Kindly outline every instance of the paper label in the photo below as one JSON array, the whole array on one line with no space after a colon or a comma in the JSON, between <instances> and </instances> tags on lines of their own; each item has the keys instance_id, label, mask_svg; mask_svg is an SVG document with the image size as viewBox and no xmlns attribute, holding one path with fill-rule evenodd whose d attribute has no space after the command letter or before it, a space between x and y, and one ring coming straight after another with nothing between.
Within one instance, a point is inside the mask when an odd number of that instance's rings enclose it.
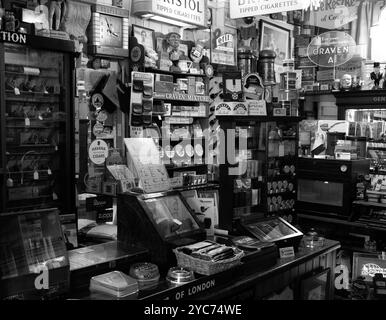
<instances>
[{"instance_id":1,"label":"paper label","mask_svg":"<svg viewBox=\"0 0 386 320\"><path fill-rule=\"evenodd\" d=\"M291 247L287 247L281 248L279 250L280 254L280 258L286 258L293 257L295 256L294 249L292 246Z\"/></svg>"}]
</instances>

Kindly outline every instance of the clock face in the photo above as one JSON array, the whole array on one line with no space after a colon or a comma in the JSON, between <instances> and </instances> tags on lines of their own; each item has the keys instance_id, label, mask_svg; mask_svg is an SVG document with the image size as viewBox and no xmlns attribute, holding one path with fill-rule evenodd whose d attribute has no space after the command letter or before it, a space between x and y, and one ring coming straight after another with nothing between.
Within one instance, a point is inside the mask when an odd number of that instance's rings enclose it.
<instances>
[{"instance_id":1,"label":"clock face","mask_svg":"<svg viewBox=\"0 0 386 320\"><path fill-rule=\"evenodd\" d=\"M100 17L100 46L115 47L121 48L123 44L122 37L123 22L122 18L101 14Z\"/></svg>"}]
</instances>

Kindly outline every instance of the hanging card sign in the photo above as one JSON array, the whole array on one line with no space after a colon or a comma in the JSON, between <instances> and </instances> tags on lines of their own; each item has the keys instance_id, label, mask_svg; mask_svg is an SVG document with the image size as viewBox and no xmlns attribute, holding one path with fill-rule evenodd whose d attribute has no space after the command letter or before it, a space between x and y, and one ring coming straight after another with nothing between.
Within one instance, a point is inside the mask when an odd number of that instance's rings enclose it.
<instances>
[{"instance_id":1,"label":"hanging card sign","mask_svg":"<svg viewBox=\"0 0 386 320\"><path fill-rule=\"evenodd\" d=\"M352 59L356 52L356 44L353 38L348 34L344 32L336 31L331 31L319 35L313 38L307 49L307 54L310 61L319 66L326 67L334 67L339 66L347 62Z\"/></svg>"},{"instance_id":2,"label":"hanging card sign","mask_svg":"<svg viewBox=\"0 0 386 320\"><path fill-rule=\"evenodd\" d=\"M106 142L102 140L95 140L90 144L89 151L89 157L92 162L97 165L99 165L104 164L109 154L109 151L108 146Z\"/></svg>"},{"instance_id":3,"label":"hanging card sign","mask_svg":"<svg viewBox=\"0 0 386 320\"><path fill-rule=\"evenodd\" d=\"M141 1L133 1L132 10L134 14L139 15L150 14L157 15L171 19L198 26L206 26L207 21L206 20L206 0L143 0Z\"/></svg>"},{"instance_id":4,"label":"hanging card sign","mask_svg":"<svg viewBox=\"0 0 386 320\"><path fill-rule=\"evenodd\" d=\"M358 8L360 1L356 0L346 0L336 1L324 0L320 2L319 7L312 7L310 14L310 20L309 25L315 26L327 29L336 29L341 27L357 19Z\"/></svg>"},{"instance_id":5,"label":"hanging card sign","mask_svg":"<svg viewBox=\"0 0 386 320\"><path fill-rule=\"evenodd\" d=\"M235 19L254 16L276 13L288 11L299 10L306 9L309 5L311 1L303 0L244 0L230 0L230 18Z\"/></svg>"},{"instance_id":6,"label":"hanging card sign","mask_svg":"<svg viewBox=\"0 0 386 320\"><path fill-rule=\"evenodd\" d=\"M220 29L216 29L213 33L212 64L218 64L231 66L235 66L236 62L237 38L235 33L229 32L224 32Z\"/></svg>"}]
</instances>

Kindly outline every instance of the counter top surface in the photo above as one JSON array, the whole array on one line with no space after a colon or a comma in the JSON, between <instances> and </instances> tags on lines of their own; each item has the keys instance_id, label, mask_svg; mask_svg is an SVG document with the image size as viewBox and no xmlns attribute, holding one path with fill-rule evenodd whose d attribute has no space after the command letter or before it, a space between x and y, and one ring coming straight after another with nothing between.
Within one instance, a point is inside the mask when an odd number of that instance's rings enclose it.
<instances>
[{"instance_id":1,"label":"counter top surface","mask_svg":"<svg viewBox=\"0 0 386 320\"><path fill-rule=\"evenodd\" d=\"M153 300L166 299L177 299L188 295L197 299L208 299L213 298L223 289L229 292L234 288L246 287L250 286L254 283L263 280L281 272L285 272L291 268L313 259L317 257L339 249L340 242L326 239L325 243L323 247L313 249L300 247L298 252L296 252L294 257L282 259L278 258L275 264L268 268L254 272L253 265L259 261L250 261L234 268L211 276L203 276L197 275L195 280L187 284L172 288L168 286L166 280L162 279L155 288L141 291L138 294L120 299L121 300L138 300L149 299ZM111 300L116 298L104 294L94 293L89 293L81 299ZM208 292L198 294L204 288Z\"/></svg>"}]
</instances>

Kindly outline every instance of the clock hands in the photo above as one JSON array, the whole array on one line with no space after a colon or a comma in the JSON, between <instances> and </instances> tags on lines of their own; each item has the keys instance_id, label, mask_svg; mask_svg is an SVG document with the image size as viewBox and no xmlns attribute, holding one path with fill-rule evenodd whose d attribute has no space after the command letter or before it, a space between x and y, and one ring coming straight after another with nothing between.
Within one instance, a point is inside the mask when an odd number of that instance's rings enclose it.
<instances>
[{"instance_id":1,"label":"clock hands","mask_svg":"<svg viewBox=\"0 0 386 320\"><path fill-rule=\"evenodd\" d=\"M116 32L113 31L110 24L109 23L107 18L105 18L108 28L108 32L112 35L116 37L120 37L119 36Z\"/></svg>"}]
</instances>

